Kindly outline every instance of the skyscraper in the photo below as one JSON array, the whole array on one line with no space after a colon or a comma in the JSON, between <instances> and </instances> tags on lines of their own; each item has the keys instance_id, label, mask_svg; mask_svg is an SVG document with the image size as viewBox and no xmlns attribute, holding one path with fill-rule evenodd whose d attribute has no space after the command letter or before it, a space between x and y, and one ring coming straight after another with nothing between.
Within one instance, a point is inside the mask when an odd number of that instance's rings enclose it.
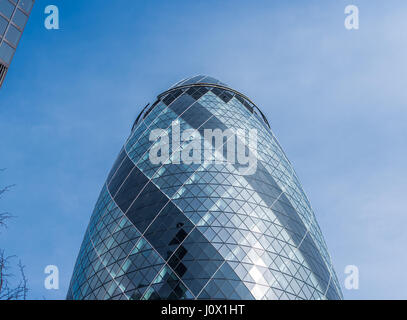
<instances>
[{"instance_id":1,"label":"skyscraper","mask_svg":"<svg viewBox=\"0 0 407 320\"><path fill-rule=\"evenodd\" d=\"M215 79L207 76L196 76L179 82L159 96L153 105L146 107L137 118L129 136L106 180L89 223L76 263L67 297L69 299L342 299L342 294L324 240L310 204L293 168L271 130L269 123L258 107L244 95ZM215 151L218 161L202 160L192 152L192 160L181 159L177 151L182 150L186 156L191 155L189 147L191 141L199 141L204 151ZM243 163L230 161L229 155L240 157L255 156L255 170L245 171ZM248 131L257 133L256 143L248 143L239 151L238 140L246 140ZM215 139L207 139L207 133L215 130L223 133L220 148ZM167 159L158 163L151 158L151 154ZM235 137L234 144L227 144L231 137ZM237 131L237 136L224 134ZM233 152L225 150L228 145ZM165 151L165 144L170 152Z\"/></svg>"},{"instance_id":2,"label":"skyscraper","mask_svg":"<svg viewBox=\"0 0 407 320\"><path fill-rule=\"evenodd\" d=\"M0 88L1 88L15 52L33 6L35 0L0 0Z\"/></svg>"}]
</instances>

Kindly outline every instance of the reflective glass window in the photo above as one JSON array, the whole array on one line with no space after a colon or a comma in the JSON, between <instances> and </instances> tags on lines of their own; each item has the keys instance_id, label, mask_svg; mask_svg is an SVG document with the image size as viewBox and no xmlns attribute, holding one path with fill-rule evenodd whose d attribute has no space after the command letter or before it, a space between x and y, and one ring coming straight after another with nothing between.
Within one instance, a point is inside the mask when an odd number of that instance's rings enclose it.
<instances>
[{"instance_id":1,"label":"reflective glass window","mask_svg":"<svg viewBox=\"0 0 407 320\"><path fill-rule=\"evenodd\" d=\"M4 33L6 29L8 24L7 20L0 16L0 37L3 36Z\"/></svg>"},{"instance_id":2,"label":"reflective glass window","mask_svg":"<svg viewBox=\"0 0 407 320\"><path fill-rule=\"evenodd\" d=\"M16 47L20 38L21 34L21 33L17 28L12 25L11 24L8 30L6 35L6 39L15 47Z\"/></svg>"},{"instance_id":3,"label":"reflective glass window","mask_svg":"<svg viewBox=\"0 0 407 320\"><path fill-rule=\"evenodd\" d=\"M8 18L11 18L13 12L15 7L12 3L7 0L0 0L0 12Z\"/></svg>"},{"instance_id":4,"label":"reflective glass window","mask_svg":"<svg viewBox=\"0 0 407 320\"><path fill-rule=\"evenodd\" d=\"M19 7L23 9L25 12L29 13L33 5L33 0L20 0L19 5Z\"/></svg>"},{"instance_id":5,"label":"reflective glass window","mask_svg":"<svg viewBox=\"0 0 407 320\"><path fill-rule=\"evenodd\" d=\"M24 28L26 23L28 19L28 16L22 12L22 11L18 9L15 13L12 21L21 29L23 29Z\"/></svg>"},{"instance_id":6,"label":"reflective glass window","mask_svg":"<svg viewBox=\"0 0 407 320\"><path fill-rule=\"evenodd\" d=\"M11 62L11 59L14 52L14 49L10 46L7 43L3 42L0 47L0 58L8 64Z\"/></svg>"}]
</instances>

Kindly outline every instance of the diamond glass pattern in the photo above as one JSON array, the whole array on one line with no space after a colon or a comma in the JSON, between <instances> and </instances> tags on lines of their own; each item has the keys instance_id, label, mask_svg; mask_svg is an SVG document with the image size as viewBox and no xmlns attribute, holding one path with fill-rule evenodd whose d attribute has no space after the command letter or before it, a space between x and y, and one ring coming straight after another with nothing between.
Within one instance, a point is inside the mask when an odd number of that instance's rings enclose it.
<instances>
[{"instance_id":1,"label":"diamond glass pattern","mask_svg":"<svg viewBox=\"0 0 407 320\"><path fill-rule=\"evenodd\" d=\"M248 98L212 77L200 75L179 82L158 97L157 101L139 116L107 179L95 207L78 256L67 297L70 299L342 299L342 294L323 237L311 207L294 170L260 110ZM150 131L161 128L171 135L174 120L182 130L192 129L199 133L204 149L214 149L212 141L205 141L204 129L258 129L258 147L249 146L248 152L255 152L257 159L257 169L253 175L241 175L238 165L210 163L193 164L173 163L172 155L162 164L152 164L148 156L154 142L149 139ZM180 150L186 143L181 143ZM171 138L168 144L172 147Z\"/></svg>"}]
</instances>

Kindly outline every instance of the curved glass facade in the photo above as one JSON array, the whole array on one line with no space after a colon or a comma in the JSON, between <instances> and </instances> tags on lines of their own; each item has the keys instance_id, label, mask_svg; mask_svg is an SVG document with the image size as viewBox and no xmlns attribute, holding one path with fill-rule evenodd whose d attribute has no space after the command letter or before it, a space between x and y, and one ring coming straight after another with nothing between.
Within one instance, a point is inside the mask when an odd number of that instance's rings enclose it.
<instances>
[{"instance_id":1,"label":"curved glass facade","mask_svg":"<svg viewBox=\"0 0 407 320\"><path fill-rule=\"evenodd\" d=\"M153 105L145 108L139 116L104 185L93 213L78 256L67 297L74 299L342 299L342 294L325 243L311 207L294 170L272 132L264 115L248 98L217 80L206 76L197 76L179 82L161 95ZM225 161L193 161L189 163L177 161L175 151L187 149L189 141L151 139L151 135L157 128L163 135L175 136L175 130L194 132L205 150L217 151L214 140L206 138L205 129L240 132L254 129L257 133L257 144L247 145L242 153L256 155L256 169L248 174L242 174L241 165ZM149 156L159 141L167 143L172 151L166 160L155 164ZM237 140L246 138L238 135Z\"/></svg>"}]
</instances>

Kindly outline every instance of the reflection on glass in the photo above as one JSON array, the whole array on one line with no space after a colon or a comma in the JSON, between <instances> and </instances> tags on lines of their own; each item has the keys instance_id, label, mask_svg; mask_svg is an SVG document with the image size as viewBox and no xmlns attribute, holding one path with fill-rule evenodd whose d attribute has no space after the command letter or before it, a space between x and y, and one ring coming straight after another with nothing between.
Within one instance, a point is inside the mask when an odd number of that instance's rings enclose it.
<instances>
[{"instance_id":1,"label":"reflection on glass","mask_svg":"<svg viewBox=\"0 0 407 320\"><path fill-rule=\"evenodd\" d=\"M29 13L33 5L33 0L21 0L19 3L19 7L23 9L25 12Z\"/></svg>"},{"instance_id":2,"label":"reflection on glass","mask_svg":"<svg viewBox=\"0 0 407 320\"><path fill-rule=\"evenodd\" d=\"M21 10L16 10L16 11L13 17L13 22L21 29L23 29L28 19L28 16L24 14Z\"/></svg>"},{"instance_id":3,"label":"reflection on glass","mask_svg":"<svg viewBox=\"0 0 407 320\"><path fill-rule=\"evenodd\" d=\"M7 0L0 0L0 12L8 18L12 18L11 17L15 7L12 3Z\"/></svg>"},{"instance_id":4,"label":"reflection on glass","mask_svg":"<svg viewBox=\"0 0 407 320\"><path fill-rule=\"evenodd\" d=\"M3 42L0 47L0 59L1 59L8 64L10 63L14 52L14 49L10 46L7 43Z\"/></svg>"},{"instance_id":5,"label":"reflection on glass","mask_svg":"<svg viewBox=\"0 0 407 320\"><path fill-rule=\"evenodd\" d=\"M0 16L0 38L3 35L6 29L8 24L7 20Z\"/></svg>"},{"instance_id":6,"label":"reflection on glass","mask_svg":"<svg viewBox=\"0 0 407 320\"><path fill-rule=\"evenodd\" d=\"M6 35L6 39L15 47L17 46L19 38L20 38L21 33L17 28L12 25L11 24L8 30Z\"/></svg>"},{"instance_id":7,"label":"reflection on glass","mask_svg":"<svg viewBox=\"0 0 407 320\"><path fill-rule=\"evenodd\" d=\"M206 76L197 76L177 83L183 86L161 95L149 110L141 113L144 117L133 126L132 133L117 159L99 197L78 257L67 298L73 299L341 299L342 293L311 208L281 148L266 124L266 119L254 115L254 105L235 92L219 85L220 81ZM151 163L146 155L153 144L148 138L151 131L158 128L169 128L176 120L182 129L255 128L259 135L258 170L251 176L242 176L231 166L210 164L194 165L174 164L169 161L159 167ZM205 142L204 150L212 150L215 146L210 142ZM98 276L95 271L99 266L105 276ZM108 278L109 273L114 279Z\"/></svg>"}]
</instances>

